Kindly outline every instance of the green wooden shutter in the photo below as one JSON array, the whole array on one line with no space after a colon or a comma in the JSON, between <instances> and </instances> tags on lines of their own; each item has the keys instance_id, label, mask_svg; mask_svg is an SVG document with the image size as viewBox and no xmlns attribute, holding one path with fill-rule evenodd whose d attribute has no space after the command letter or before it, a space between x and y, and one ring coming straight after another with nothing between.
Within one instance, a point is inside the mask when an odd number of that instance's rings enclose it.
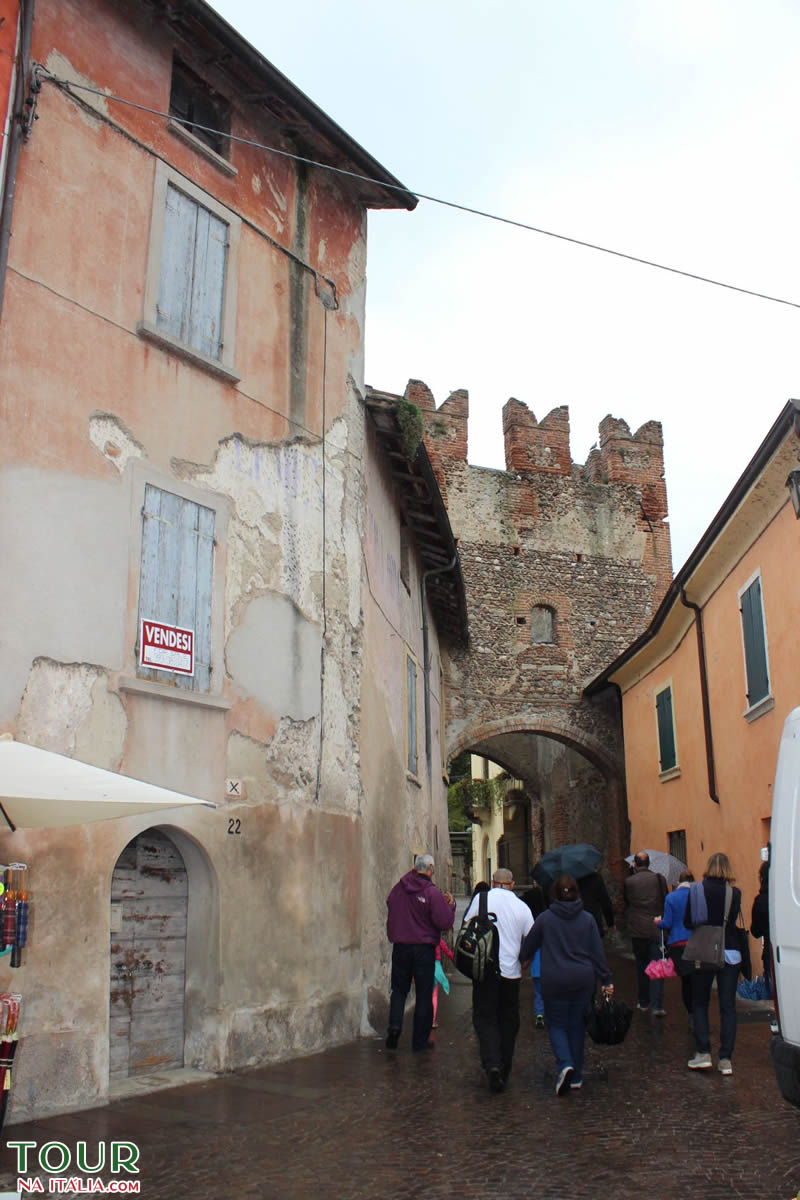
<instances>
[{"instance_id":1,"label":"green wooden shutter","mask_svg":"<svg viewBox=\"0 0 800 1200\"><path fill-rule=\"evenodd\" d=\"M667 687L657 695L656 700L660 763L661 772L672 769L676 764L676 754L671 697L671 688Z\"/></svg>"},{"instance_id":2,"label":"green wooden shutter","mask_svg":"<svg viewBox=\"0 0 800 1200\"><path fill-rule=\"evenodd\" d=\"M747 701L751 707L769 694L769 684L762 604L760 578L757 578L742 595L741 608L747 682Z\"/></svg>"}]
</instances>

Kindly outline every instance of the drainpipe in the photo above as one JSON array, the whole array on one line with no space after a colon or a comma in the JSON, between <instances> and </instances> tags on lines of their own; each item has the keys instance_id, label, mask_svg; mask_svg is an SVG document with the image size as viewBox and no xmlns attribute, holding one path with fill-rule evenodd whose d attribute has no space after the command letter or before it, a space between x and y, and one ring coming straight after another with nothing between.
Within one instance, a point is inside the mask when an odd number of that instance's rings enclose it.
<instances>
[{"instance_id":1,"label":"drainpipe","mask_svg":"<svg viewBox=\"0 0 800 1200\"><path fill-rule=\"evenodd\" d=\"M452 571L458 560L457 552L447 566L428 570L423 573L420 584L420 594L422 614L423 656L425 737L426 747L426 759L429 782L432 774L431 767L430 693L430 659L426 596L426 587L427 581L430 577Z\"/></svg>"},{"instance_id":2,"label":"drainpipe","mask_svg":"<svg viewBox=\"0 0 800 1200\"><path fill-rule=\"evenodd\" d=\"M2 312L5 279L11 233L11 224L19 155L25 132L25 104L29 65L34 4L32 0L20 0L18 33L13 74L13 97L9 96L10 102L6 133L7 154L3 170L0 176L0 316Z\"/></svg>"},{"instance_id":3,"label":"drainpipe","mask_svg":"<svg viewBox=\"0 0 800 1200\"><path fill-rule=\"evenodd\" d=\"M716 790L715 770L707 672L705 644L703 628L702 613L701 607L686 598L685 588L681 587L681 602L695 613L695 622L697 637L705 740L709 795L714 803L719 804L720 800Z\"/></svg>"}]
</instances>

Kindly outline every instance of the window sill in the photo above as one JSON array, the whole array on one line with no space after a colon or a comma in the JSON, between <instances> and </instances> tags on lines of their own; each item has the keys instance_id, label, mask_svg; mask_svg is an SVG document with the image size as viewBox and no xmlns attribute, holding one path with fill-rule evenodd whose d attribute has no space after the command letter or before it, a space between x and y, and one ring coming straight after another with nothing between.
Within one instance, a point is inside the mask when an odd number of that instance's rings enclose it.
<instances>
[{"instance_id":1,"label":"window sill","mask_svg":"<svg viewBox=\"0 0 800 1200\"><path fill-rule=\"evenodd\" d=\"M216 167L225 174L232 176L238 176L238 169L226 159L219 154L174 118L168 118L167 127L170 132L206 158Z\"/></svg>"},{"instance_id":2,"label":"window sill","mask_svg":"<svg viewBox=\"0 0 800 1200\"><path fill-rule=\"evenodd\" d=\"M421 788L422 784L418 776L407 770L406 777L407 781L415 785L416 787Z\"/></svg>"},{"instance_id":3,"label":"window sill","mask_svg":"<svg viewBox=\"0 0 800 1200\"><path fill-rule=\"evenodd\" d=\"M231 367L218 360L212 358L172 337L145 320L137 324L137 332L139 336L160 346L164 349L214 374L228 382L238 383L242 376Z\"/></svg>"},{"instance_id":4,"label":"window sill","mask_svg":"<svg viewBox=\"0 0 800 1200\"><path fill-rule=\"evenodd\" d=\"M774 708L775 704L774 696L770 693L754 705L746 710L743 714L746 721L751 722L757 719Z\"/></svg>"},{"instance_id":5,"label":"window sill","mask_svg":"<svg viewBox=\"0 0 800 1200\"><path fill-rule=\"evenodd\" d=\"M166 684L133 676L120 676L117 689L121 692L129 692L175 701L193 706L207 708L222 711L227 711L232 707L231 702L222 696L196 692L191 692Z\"/></svg>"},{"instance_id":6,"label":"window sill","mask_svg":"<svg viewBox=\"0 0 800 1200\"><path fill-rule=\"evenodd\" d=\"M659 780L662 782L666 782L676 778L679 778L681 774L681 768L677 765L665 771L659 772Z\"/></svg>"}]
</instances>

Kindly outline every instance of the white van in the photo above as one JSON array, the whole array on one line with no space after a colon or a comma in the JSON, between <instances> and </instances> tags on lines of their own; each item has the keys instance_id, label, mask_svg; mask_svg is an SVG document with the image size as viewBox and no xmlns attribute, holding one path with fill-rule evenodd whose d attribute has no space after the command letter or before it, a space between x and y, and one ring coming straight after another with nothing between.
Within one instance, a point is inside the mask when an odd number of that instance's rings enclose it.
<instances>
[{"instance_id":1,"label":"white van","mask_svg":"<svg viewBox=\"0 0 800 1200\"><path fill-rule=\"evenodd\" d=\"M771 1042L773 1062L780 1090L787 1100L800 1108L800 708L795 708L786 719L781 737L774 788L770 840L770 878L769 889L770 929L775 977L776 1003L780 1032Z\"/></svg>"}]
</instances>

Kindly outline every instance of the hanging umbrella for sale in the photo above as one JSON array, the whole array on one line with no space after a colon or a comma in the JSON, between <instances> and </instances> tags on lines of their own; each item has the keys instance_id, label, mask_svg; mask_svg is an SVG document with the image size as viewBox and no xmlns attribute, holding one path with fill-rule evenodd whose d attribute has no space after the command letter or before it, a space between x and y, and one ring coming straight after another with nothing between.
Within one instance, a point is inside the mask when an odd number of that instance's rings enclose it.
<instances>
[{"instance_id":1,"label":"hanging umbrella for sale","mask_svg":"<svg viewBox=\"0 0 800 1200\"><path fill-rule=\"evenodd\" d=\"M687 869L687 865L673 855L663 851L649 849L639 852L648 854L650 861L650 870L665 877L669 886L673 887L678 883L680 874ZM628 864L633 865L635 856L630 854L625 860Z\"/></svg>"},{"instance_id":2,"label":"hanging umbrella for sale","mask_svg":"<svg viewBox=\"0 0 800 1200\"><path fill-rule=\"evenodd\" d=\"M601 850L588 843L567 844L550 851L542 857L533 869L533 876L540 885L547 890L560 874L567 874L579 879L594 872L603 857Z\"/></svg>"}]
</instances>

